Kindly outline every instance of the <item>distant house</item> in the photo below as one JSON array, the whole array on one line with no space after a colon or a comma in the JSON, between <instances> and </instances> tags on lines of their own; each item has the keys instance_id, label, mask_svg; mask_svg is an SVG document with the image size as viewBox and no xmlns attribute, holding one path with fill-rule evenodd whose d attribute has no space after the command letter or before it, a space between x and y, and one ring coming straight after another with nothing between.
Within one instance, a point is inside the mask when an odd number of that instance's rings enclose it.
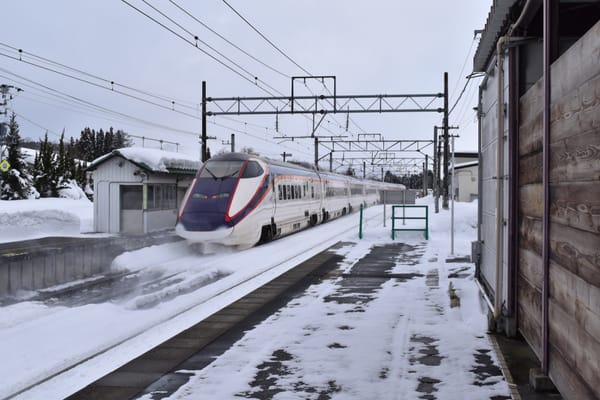
<instances>
[{"instance_id":1,"label":"distant house","mask_svg":"<svg viewBox=\"0 0 600 400\"><path fill-rule=\"evenodd\" d=\"M454 200L461 202L470 202L478 198L478 161L471 161L458 164L455 165L453 170L454 176L453 180L454 194Z\"/></svg>"},{"instance_id":2,"label":"distant house","mask_svg":"<svg viewBox=\"0 0 600 400\"><path fill-rule=\"evenodd\" d=\"M194 157L184 154L146 148L121 148L92 161L87 170L92 171L94 184L94 227L96 232L135 234L143 234L155 231L173 228L176 222L178 208L201 163Z\"/></svg>"}]
</instances>

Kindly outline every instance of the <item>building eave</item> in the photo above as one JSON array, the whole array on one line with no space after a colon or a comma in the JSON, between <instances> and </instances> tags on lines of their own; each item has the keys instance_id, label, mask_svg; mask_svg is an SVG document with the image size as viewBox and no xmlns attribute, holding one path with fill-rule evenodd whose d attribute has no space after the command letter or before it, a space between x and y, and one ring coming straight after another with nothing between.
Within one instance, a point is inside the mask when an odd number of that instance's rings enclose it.
<instances>
[{"instance_id":1,"label":"building eave","mask_svg":"<svg viewBox=\"0 0 600 400\"><path fill-rule=\"evenodd\" d=\"M473 60L473 72L485 72L495 50L498 38L507 30L510 23L510 12L512 8L519 0L496 0L489 13L484 30L482 32L480 41Z\"/></svg>"}]
</instances>

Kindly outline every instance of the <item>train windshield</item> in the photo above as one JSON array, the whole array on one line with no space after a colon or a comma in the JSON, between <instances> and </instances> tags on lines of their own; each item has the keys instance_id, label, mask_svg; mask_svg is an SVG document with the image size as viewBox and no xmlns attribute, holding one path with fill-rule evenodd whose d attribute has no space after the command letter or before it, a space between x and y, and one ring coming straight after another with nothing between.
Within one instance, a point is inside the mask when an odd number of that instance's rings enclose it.
<instances>
[{"instance_id":1,"label":"train windshield","mask_svg":"<svg viewBox=\"0 0 600 400\"><path fill-rule=\"evenodd\" d=\"M199 178L211 178L215 179L236 178L238 177L241 170L244 162L243 160L235 161L229 161L209 160L204 167L200 173Z\"/></svg>"}]
</instances>

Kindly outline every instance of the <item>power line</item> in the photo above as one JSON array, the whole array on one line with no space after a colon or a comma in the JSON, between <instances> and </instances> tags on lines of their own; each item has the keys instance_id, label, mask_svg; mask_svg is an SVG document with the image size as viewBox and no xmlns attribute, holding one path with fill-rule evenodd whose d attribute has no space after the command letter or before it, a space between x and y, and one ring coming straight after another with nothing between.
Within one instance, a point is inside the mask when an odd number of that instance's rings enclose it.
<instances>
[{"instance_id":1,"label":"power line","mask_svg":"<svg viewBox=\"0 0 600 400\"><path fill-rule=\"evenodd\" d=\"M47 64L60 67L106 83L112 87L117 86L163 101L167 102L170 104L177 104L190 109L197 110L199 105L191 101L173 98L169 96L153 93L127 85L116 82L110 79L101 77L74 67L70 66L64 64L9 45L5 43L0 42L0 45L8 48L18 53L19 57L18 60L23 61L21 56L26 55L39 60ZM188 105L183 104L188 102Z\"/></svg>"},{"instance_id":2,"label":"power line","mask_svg":"<svg viewBox=\"0 0 600 400\"><path fill-rule=\"evenodd\" d=\"M193 46L197 49L210 56L217 61L244 79L250 82L250 80L220 60L219 60L188 40L180 34L176 32L172 29L168 27L164 24L157 20L125 0L121 0L121 1L140 13L159 25L187 43ZM165 14L149 4L146 0L141 0L152 8L173 23L178 26L192 36L198 41L197 37L188 31L179 24ZM255 85L272 96L270 92L264 88L258 85L258 79L259 78L255 77ZM261 81L264 85L269 87L274 91L282 95L282 93L265 82ZM331 132L328 128L323 128L328 131ZM305 116L307 119L309 118Z\"/></svg>"},{"instance_id":3,"label":"power line","mask_svg":"<svg viewBox=\"0 0 600 400\"><path fill-rule=\"evenodd\" d=\"M83 104L89 107L106 113L113 114L145 124L157 127L169 131L179 132L181 133L197 135L197 133L188 131L181 130L170 127L136 117L95 104L91 102L69 94L60 91L24 77L0 67L0 71L16 77L20 79L43 88L55 95L59 95L72 101Z\"/></svg>"},{"instance_id":4,"label":"power line","mask_svg":"<svg viewBox=\"0 0 600 400\"><path fill-rule=\"evenodd\" d=\"M40 128L46 130L44 131L49 132L58 137L62 136L61 135L48 128L45 127L29 119L23 115L19 113L18 113L11 108L11 110L15 115L24 120Z\"/></svg>"},{"instance_id":5,"label":"power line","mask_svg":"<svg viewBox=\"0 0 600 400\"><path fill-rule=\"evenodd\" d=\"M122 91L107 87L85 79L81 78L47 67L28 61L11 56L0 52L0 56L2 56L19 61L38 68L64 76L108 91L112 92L146 103L196 119L201 119L198 116L181 111L168 106L157 103Z\"/></svg>"},{"instance_id":6,"label":"power line","mask_svg":"<svg viewBox=\"0 0 600 400\"><path fill-rule=\"evenodd\" d=\"M252 24L245 18L234 8L225 0L221 0L236 14L247 24L258 34L274 48L281 54L299 68L305 73L310 76L313 75L309 72L290 57L278 47L263 34Z\"/></svg>"},{"instance_id":7,"label":"power line","mask_svg":"<svg viewBox=\"0 0 600 400\"><path fill-rule=\"evenodd\" d=\"M469 49L466 56L459 74L453 89L453 93L455 92L458 86L460 81L460 77L462 77L464 72L464 70L469 59L469 57L474 46L476 40L475 36L472 41Z\"/></svg>"},{"instance_id":8,"label":"power line","mask_svg":"<svg viewBox=\"0 0 600 400\"><path fill-rule=\"evenodd\" d=\"M204 41L203 41L196 35L187 29L170 17L156 7L151 4L146 0L140 0L145 4L151 8L172 23L181 29L193 38L197 42L201 43L232 64L247 74L257 79L255 75L219 51ZM263 82L267 87L276 92L278 91L267 84Z\"/></svg>"},{"instance_id":9,"label":"power line","mask_svg":"<svg viewBox=\"0 0 600 400\"><path fill-rule=\"evenodd\" d=\"M160 26L198 50L200 51L214 60L243 79L258 87L269 95L273 96L273 94L265 88L259 85L259 81L258 77L254 76L254 81L236 70L232 67L200 47L188 40L180 34L175 31L164 24L133 5L126 0L120 0L124 3Z\"/></svg>"},{"instance_id":10,"label":"power line","mask_svg":"<svg viewBox=\"0 0 600 400\"><path fill-rule=\"evenodd\" d=\"M467 79L464 86L454 104L450 109L448 113L448 115L450 115L460 100L466 89L471 79L482 76L481 74L476 74L472 73L466 77Z\"/></svg>"},{"instance_id":11,"label":"power line","mask_svg":"<svg viewBox=\"0 0 600 400\"><path fill-rule=\"evenodd\" d=\"M172 4L195 21L214 34L220 38L233 47L260 64L286 78L290 78L292 77L267 64L241 48L237 45L229 40L225 37L217 32L209 26L200 20L173 0L169 0Z\"/></svg>"}]
</instances>

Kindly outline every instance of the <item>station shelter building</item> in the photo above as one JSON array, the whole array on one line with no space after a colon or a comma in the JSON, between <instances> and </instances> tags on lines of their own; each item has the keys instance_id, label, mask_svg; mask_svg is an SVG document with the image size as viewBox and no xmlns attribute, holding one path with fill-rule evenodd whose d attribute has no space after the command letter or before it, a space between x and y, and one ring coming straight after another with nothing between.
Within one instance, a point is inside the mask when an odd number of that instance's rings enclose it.
<instances>
[{"instance_id":1,"label":"station shelter building","mask_svg":"<svg viewBox=\"0 0 600 400\"><path fill-rule=\"evenodd\" d=\"M130 147L115 150L93 161L87 168L92 172L94 191L94 228L96 232L128 234L142 234L174 228L182 200L201 164L199 160L195 157L180 153L148 148Z\"/></svg>"},{"instance_id":2,"label":"station shelter building","mask_svg":"<svg viewBox=\"0 0 600 400\"><path fill-rule=\"evenodd\" d=\"M512 336L522 336L538 358L541 372L550 378L564 399L600 399L600 174L600 1L594 0L494 0L475 54L473 71L485 74L479 89L478 113L479 125L479 190L478 241L473 243L473 258L476 262L476 279L490 309L490 329Z\"/></svg>"}]
</instances>

